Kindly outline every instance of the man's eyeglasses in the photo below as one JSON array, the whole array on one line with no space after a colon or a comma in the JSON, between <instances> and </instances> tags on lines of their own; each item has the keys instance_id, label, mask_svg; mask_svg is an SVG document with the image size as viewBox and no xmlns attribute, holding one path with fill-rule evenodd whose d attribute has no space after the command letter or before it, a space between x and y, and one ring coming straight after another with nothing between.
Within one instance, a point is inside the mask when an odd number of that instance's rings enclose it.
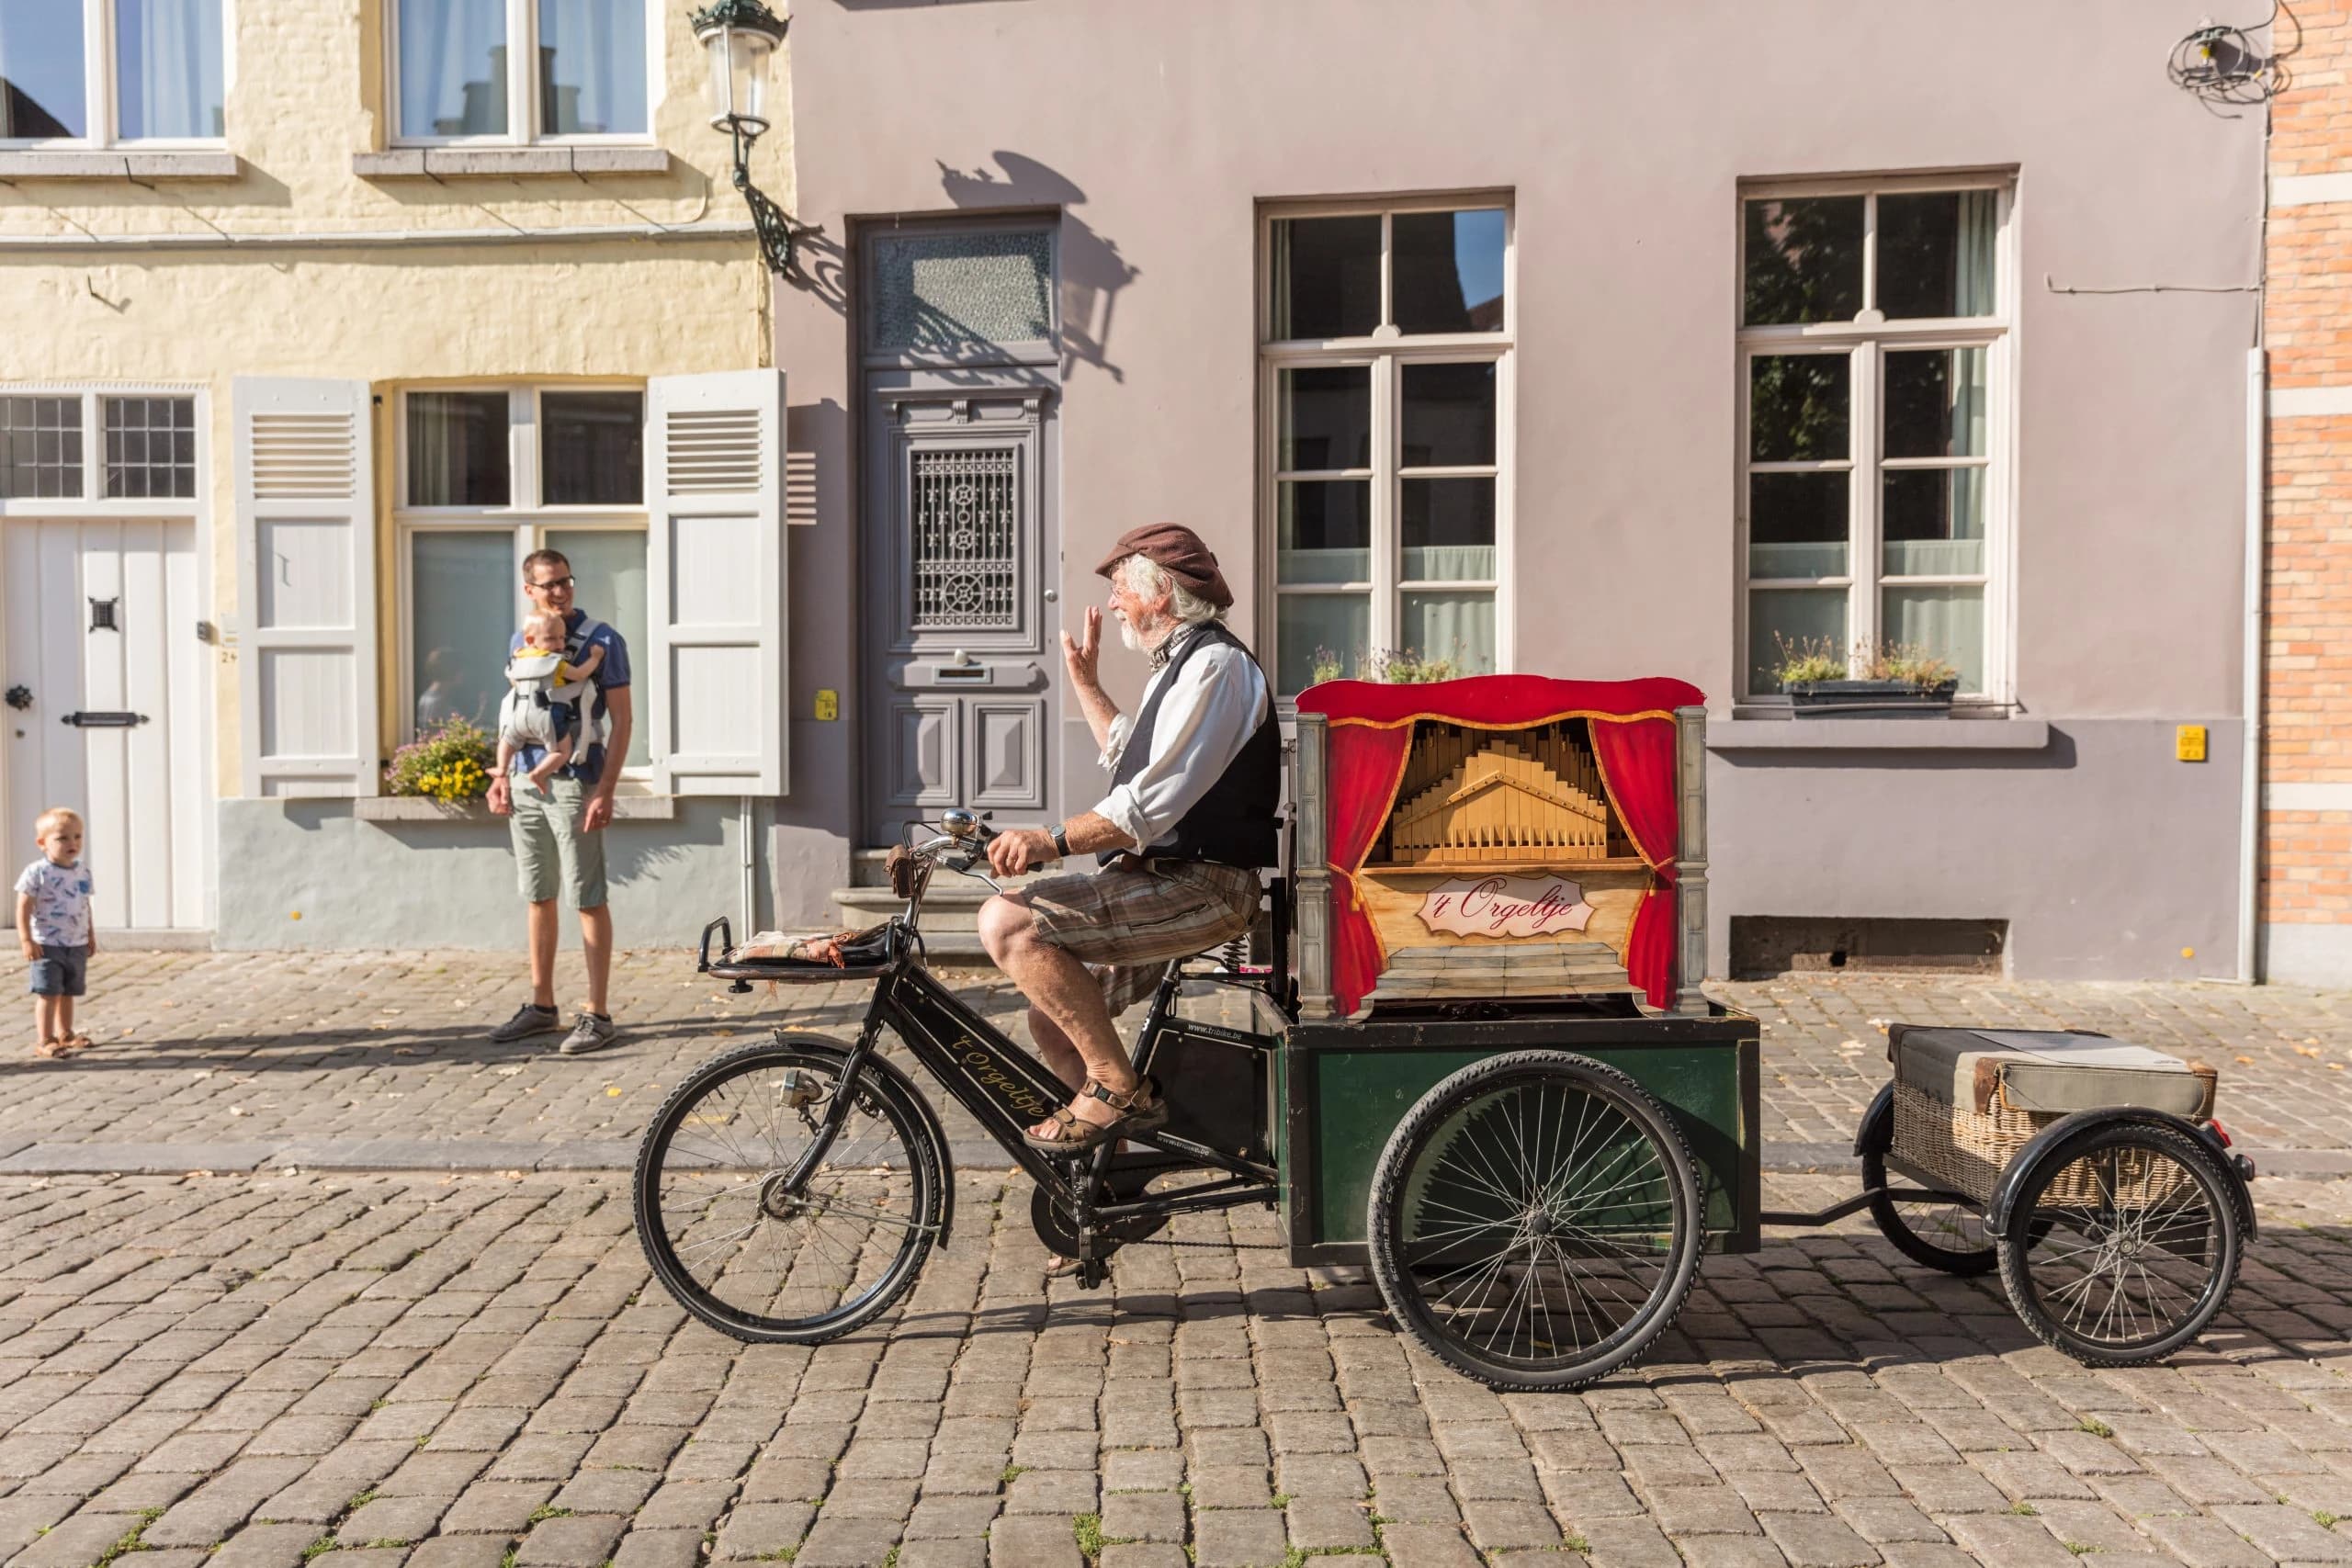
<instances>
[{"instance_id":1,"label":"man's eyeglasses","mask_svg":"<svg viewBox=\"0 0 2352 1568\"><path fill-rule=\"evenodd\" d=\"M571 590L574 585L576 579L568 575L561 577L526 584L530 588L542 591Z\"/></svg>"}]
</instances>

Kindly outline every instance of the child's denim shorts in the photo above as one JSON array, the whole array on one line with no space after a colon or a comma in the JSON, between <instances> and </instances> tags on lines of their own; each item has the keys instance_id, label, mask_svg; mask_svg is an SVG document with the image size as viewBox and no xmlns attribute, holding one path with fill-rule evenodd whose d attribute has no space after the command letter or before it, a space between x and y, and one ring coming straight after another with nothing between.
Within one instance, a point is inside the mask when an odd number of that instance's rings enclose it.
<instances>
[{"instance_id":1,"label":"child's denim shorts","mask_svg":"<svg viewBox=\"0 0 2352 1568\"><path fill-rule=\"evenodd\" d=\"M88 946L43 944L42 957L30 961L29 992L35 996L77 998L85 995Z\"/></svg>"}]
</instances>

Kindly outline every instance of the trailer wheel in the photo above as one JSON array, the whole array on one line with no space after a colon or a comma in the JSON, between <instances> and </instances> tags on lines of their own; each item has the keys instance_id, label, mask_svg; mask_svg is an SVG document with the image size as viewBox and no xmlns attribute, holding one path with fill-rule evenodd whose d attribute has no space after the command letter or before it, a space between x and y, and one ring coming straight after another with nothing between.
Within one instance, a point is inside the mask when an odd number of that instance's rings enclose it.
<instances>
[{"instance_id":1,"label":"trailer wheel","mask_svg":"<svg viewBox=\"0 0 2352 1568\"><path fill-rule=\"evenodd\" d=\"M1669 1114L1629 1076L1589 1058L1564 1052L1527 1051L1496 1056L1459 1070L1429 1090L1394 1130L1374 1174L1367 1224L1372 1270L1397 1325L1434 1356L1497 1389L1579 1388L1634 1360L1674 1320L1692 1287L1701 1248L1701 1197L1691 1155Z\"/></svg>"}]
</instances>

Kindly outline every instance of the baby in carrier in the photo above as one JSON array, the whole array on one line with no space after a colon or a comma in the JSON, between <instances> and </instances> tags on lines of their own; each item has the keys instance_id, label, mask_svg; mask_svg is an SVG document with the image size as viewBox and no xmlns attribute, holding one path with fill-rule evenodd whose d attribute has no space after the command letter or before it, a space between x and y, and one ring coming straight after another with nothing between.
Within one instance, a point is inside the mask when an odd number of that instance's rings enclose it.
<instances>
[{"instance_id":1,"label":"baby in carrier","mask_svg":"<svg viewBox=\"0 0 2352 1568\"><path fill-rule=\"evenodd\" d=\"M564 660L568 631L562 615L541 612L529 615L523 623L523 646L505 667L510 688L501 705L497 768L500 777L508 774L519 749L534 746L543 748L544 755L528 772L529 782L542 788L556 772L571 764L582 728L581 704L590 679L605 660L605 648L592 644L577 665Z\"/></svg>"}]
</instances>

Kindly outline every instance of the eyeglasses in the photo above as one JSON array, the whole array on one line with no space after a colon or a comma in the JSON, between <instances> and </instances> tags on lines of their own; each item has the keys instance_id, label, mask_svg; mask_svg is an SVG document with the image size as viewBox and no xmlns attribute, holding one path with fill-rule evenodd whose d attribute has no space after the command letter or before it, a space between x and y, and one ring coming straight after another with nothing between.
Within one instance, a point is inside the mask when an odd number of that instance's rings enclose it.
<instances>
[{"instance_id":1,"label":"eyeglasses","mask_svg":"<svg viewBox=\"0 0 2352 1568\"><path fill-rule=\"evenodd\" d=\"M542 581L526 583L527 587L540 591L571 590L574 585L576 579L568 575L560 578L546 580Z\"/></svg>"}]
</instances>

